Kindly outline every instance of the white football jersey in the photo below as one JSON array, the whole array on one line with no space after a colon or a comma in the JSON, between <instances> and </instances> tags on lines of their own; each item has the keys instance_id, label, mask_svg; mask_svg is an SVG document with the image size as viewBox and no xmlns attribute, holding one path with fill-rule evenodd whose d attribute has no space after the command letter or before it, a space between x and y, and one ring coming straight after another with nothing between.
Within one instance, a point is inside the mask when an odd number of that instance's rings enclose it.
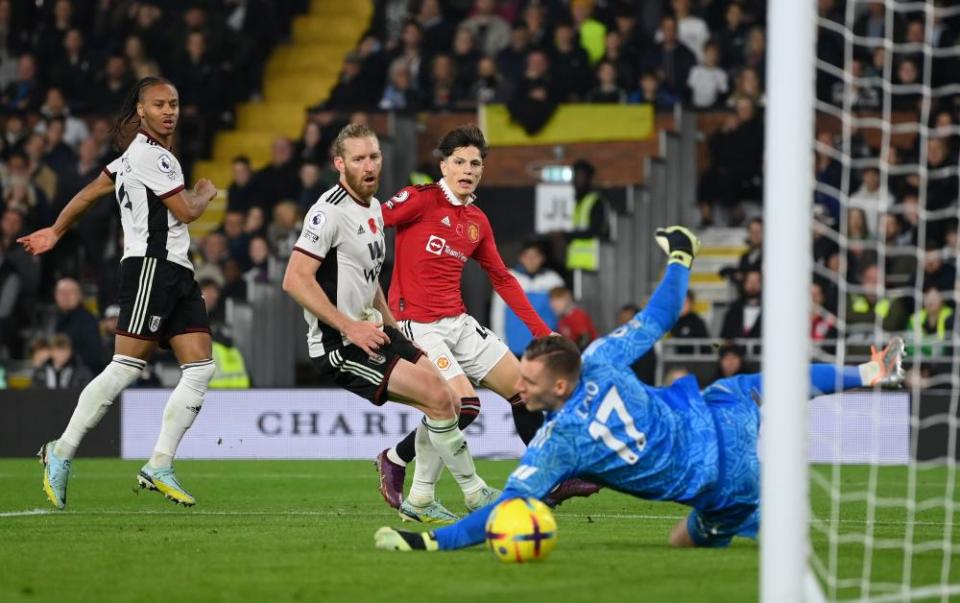
<instances>
[{"instance_id":1,"label":"white football jersey","mask_svg":"<svg viewBox=\"0 0 960 603\"><path fill-rule=\"evenodd\" d=\"M378 278L386 253L382 214L379 201L372 197L368 206L356 199L339 183L320 196L319 200L312 206L305 217L302 232L294 249L322 261L315 278L332 303L345 315L355 320L366 320L375 315L373 304L378 285ZM307 336L310 357L321 356L348 343L339 331L320 320L308 310L303 311L308 327Z\"/></svg>"},{"instance_id":2,"label":"white football jersey","mask_svg":"<svg viewBox=\"0 0 960 603\"><path fill-rule=\"evenodd\" d=\"M177 158L159 142L140 130L124 153L104 168L104 172L115 181L116 198L120 206L121 220L124 236L124 259L130 257L151 257L164 259L194 270L189 258L190 238L187 226L178 220L164 204L163 200L182 191L185 187L183 172Z\"/></svg>"}]
</instances>

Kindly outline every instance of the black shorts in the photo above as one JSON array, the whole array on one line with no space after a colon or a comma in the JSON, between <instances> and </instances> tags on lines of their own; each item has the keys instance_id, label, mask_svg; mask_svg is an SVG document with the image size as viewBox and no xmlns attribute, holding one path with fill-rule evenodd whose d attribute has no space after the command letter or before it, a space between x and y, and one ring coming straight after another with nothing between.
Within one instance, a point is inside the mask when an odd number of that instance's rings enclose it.
<instances>
[{"instance_id":1,"label":"black shorts","mask_svg":"<svg viewBox=\"0 0 960 603\"><path fill-rule=\"evenodd\" d=\"M134 338L164 343L178 335L195 332L211 332L206 308L200 289L191 270L167 260L149 257L131 257L123 260L120 265L119 300L120 312L117 327L117 334Z\"/></svg>"},{"instance_id":2,"label":"black shorts","mask_svg":"<svg viewBox=\"0 0 960 603\"><path fill-rule=\"evenodd\" d=\"M370 357L361 349L354 345L347 345L332 351L322 356L312 358L313 363L320 375L325 385L336 385L368 400L378 406L384 404L387 400L389 378L395 366L402 359L415 364L424 353L392 326L384 326L384 332L390 339L390 343L380 348L378 357Z\"/></svg>"}]
</instances>

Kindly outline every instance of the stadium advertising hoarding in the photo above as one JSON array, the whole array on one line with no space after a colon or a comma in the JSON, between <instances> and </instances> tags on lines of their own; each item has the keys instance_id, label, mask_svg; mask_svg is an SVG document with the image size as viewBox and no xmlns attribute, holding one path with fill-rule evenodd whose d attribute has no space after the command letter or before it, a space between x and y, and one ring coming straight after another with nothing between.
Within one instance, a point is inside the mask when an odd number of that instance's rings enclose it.
<instances>
[{"instance_id":1,"label":"stadium advertising hoarding","mask_svg":"<svg viewBox=\"0 0 960 603\"><path fill-rule=\"evenodd\" d=\"M184 439L177 456L181 458L342 459L370 459L416 426L421 413L395 403L377 407L343 390L248 390L208 392L202 413ZM816 398L810 405L809 449L811 462L906 464L909 458L909 395L903 392L886 393L858 392ZM161 390L130 390L123 395L121 423L121 453L124 458L149 458L169 391ZM515 433L509 406L501 397L481 390L482 413L466 433L475 457L517 458L524 447Z\"/></svg>"}]
</instances>

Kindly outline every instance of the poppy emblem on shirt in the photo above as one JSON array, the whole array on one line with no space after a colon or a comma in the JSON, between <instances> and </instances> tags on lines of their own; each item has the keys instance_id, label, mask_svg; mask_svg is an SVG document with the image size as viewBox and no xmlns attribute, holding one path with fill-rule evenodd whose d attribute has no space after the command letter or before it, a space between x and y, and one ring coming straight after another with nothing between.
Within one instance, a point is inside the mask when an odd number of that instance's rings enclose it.
<instances>
[{"instance_id":1,"label":"poppy emblem on shirt","mask_svg":"<svg viewBox=\"0 0 960 603\"><path fill-rule=\"evenodd\" d=\"M475 242L479 241L480 235L480 228L478 224L470 222L467 228L468 238L471 242Z\"/></svg>"},{"instance_id":2,"label":"poppy emblem on shirt","mask_svg":"<svg viewBox=\"0 0 960 603\"><path fill-rule=\"evenodd\" d=\"M371 232L375 235L377 234L378 230L378 226L376 222L375 218L372 217L368 219L368 225L370 229Z\"/></svg>"}]
</instances>

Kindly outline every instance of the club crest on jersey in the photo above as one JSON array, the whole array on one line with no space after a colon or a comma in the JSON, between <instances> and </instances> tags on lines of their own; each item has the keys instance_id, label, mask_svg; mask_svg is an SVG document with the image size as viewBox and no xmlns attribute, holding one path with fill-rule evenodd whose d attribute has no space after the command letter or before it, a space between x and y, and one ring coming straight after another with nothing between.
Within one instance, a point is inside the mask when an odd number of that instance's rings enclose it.
<instances>
[{"instance_id":1,"label":"club crest on jersey","mask_svg":"<svg viewBox=\"0 0 960 603\"><path fill-rule=\"evenodd\" d=\"M425 247L426 251L435 255L441 256L446 245L446 240L435 235L431 235Z\"/></svg>"},{"instance_id":2,"label":"club crest on jersey","mask_svg":"<svg viewBox=\"0 0 960 603\"><path fill-rule=\"evenodd\" d=\"M173 163L171 157L165 154L161 154L158 158L157 162L158 168L161 172L169 174L173 171Z\"/></svg>"},{"instance_id":3,"label":"club crest on jersey","mask_svg":"<svg viewBox=\"0 0 960 603\"><path fill-rule=\"evenodd\" d=\"M445 355L441 355L436 359L436 363L437 367L441 370L446 370L450 365L450 361Z\"/></svg>"},{"instance_id":4,"label":"club crest on jersey","mask_svg":"<svg viewBox=\"0 0 960 603\"><path fill-rule=\"evenodd\" d=\"M470 222L472 223L468 223L467 230L467 236L470 241L475 243L475 242L479 241L480 235L480 228L478 224Z\"/></svg>"},{"instance_id":5,"label":"club crest on jersey","mask_svg":"<svg viewBox=\"0 0 960 603\"><path fill-rule=\"evenodd\" d=\"M385 355L380 354L376 354L373 356L369 357L370 362L377 365L383 365L386 361Z\"/></svg>"},{"instance_id":6,"label":"club crest on jersey","mask_svg":"<svg viewBox=\"0 0 960 603\"><path fill-rule=\"evenodd\" d=\"M378 230L378 226L376 220L372 217L368 219L368 225L370 229L371 232L375 235L377 234Z\"/></svg>"},{"instance_id":7,"label":"club crest on jersey","mask_svg":"<svg viewBox=\"0 0 960 603\"><path fill-rule=\"evenodd\" d=\"M162 319L161 316L155 315L151 315L148 327L151 332L155 332L159 329L160 325Z\"/></svg>"},{"instance_id":8,"label":"club crest on jersey","mask_svg":"<svg viewBox=\"0 0 960 603\"><path fill-rule=\"evenodd\" d=\"M398 204L405 202L409 197L409 191L403 190L397 194L390 199L390 202Z\"/></svg>"}]
</instances>

